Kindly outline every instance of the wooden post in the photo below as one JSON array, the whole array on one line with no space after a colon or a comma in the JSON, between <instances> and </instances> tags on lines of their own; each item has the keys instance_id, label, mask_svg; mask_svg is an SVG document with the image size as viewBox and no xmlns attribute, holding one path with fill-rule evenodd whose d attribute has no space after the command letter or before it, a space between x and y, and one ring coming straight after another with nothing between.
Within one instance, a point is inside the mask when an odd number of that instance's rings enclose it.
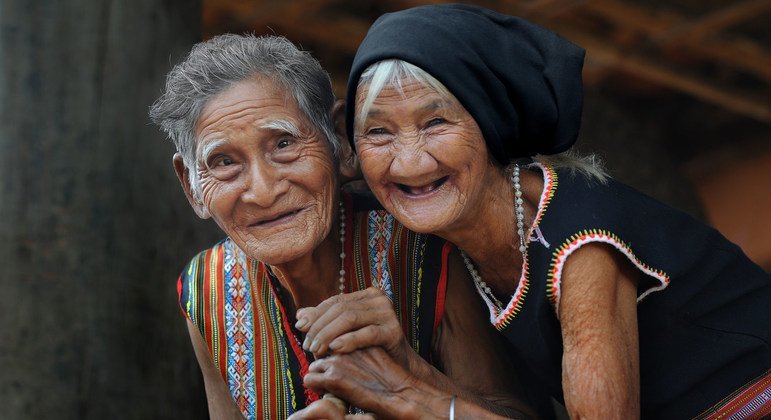
<instances>
[{"instance_id":1,"label":"wooden post","mask_svg":"<svg viewBox=\"0 0 771 420\"><path fill-rule=\"evenodd\" d=\"M0 419L50 418L79 419L124 418L206 418L204 391L176 299L176 277L188 259L197 251L222 236L212 224L198 221L185 201L171 168L172 146L147 119L147 108L159 94L167 72L200 37L200 0L73 0L62 2L39 0L7 0L0 2Z\"/></svg>"}]
</instances>

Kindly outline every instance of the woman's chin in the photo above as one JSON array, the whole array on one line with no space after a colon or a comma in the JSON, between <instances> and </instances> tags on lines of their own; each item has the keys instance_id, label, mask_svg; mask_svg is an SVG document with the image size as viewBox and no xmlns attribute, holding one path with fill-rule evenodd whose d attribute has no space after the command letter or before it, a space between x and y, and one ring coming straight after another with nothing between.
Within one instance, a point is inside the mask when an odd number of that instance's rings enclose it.
<instances>
[{"instance_id":1,"label":"woman's chin","mask_svg":"<svg viewBox=\"0 0 771 420\"><path fill-rule=\"evenodd\" d=\"M413 211L408 210L404 211L395 211L392 213L395 218L406 227L411 230L418 233L430 234L440 232L446 229L449 224L446 220L449 219L443 212L433 212L427 209L416 209Z\"/></svg>"}]
</instances>

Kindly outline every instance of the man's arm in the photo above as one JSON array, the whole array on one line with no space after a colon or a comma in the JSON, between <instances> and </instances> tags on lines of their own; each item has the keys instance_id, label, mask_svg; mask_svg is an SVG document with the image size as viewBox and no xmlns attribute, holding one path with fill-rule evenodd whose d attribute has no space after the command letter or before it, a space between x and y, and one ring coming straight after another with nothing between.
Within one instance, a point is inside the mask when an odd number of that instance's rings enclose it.
<instances>
[{"instance_id":1,"label":"man's arm","mask_svg":"<svg viewBox=\"0 0 771 420\"><path fill-rule=\"evenodd\" d=\"M243 419L243 415L232 398L228 387L219 372L210 356L206 345L198 330L189 319L186 319L189 335L203 376L207 400L210 419L215 420L224 420Z\"/></svg>"}]
</instances>

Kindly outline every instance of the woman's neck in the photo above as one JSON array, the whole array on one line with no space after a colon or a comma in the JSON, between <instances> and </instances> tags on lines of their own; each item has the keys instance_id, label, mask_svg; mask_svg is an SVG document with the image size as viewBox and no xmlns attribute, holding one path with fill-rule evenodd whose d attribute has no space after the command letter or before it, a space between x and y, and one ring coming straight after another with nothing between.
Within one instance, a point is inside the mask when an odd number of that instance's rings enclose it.
<instances>
[{"instance_id":1,"label":"woman's neck","mask_svg":"<svg viewBox=\"0 0 771 420\"><path fill-rule=\"evenodd\" d=\"M324 240L310 253L288 262L271 266L272 270L287 293L289 298L284 301L285 305L289 306L287 314L294 314L298 308L316 306L324 300L339 292L339 281L341 265L340 253L342 253L339 232L339 222L335 222Z\"/></svg>"},{"instance_id":2,"label":"woman's neck","mask_svg":"<svg viewBox=\"0 0 771 420\"><path fill-rule=\"evenodd\" d=\"M434 233L455 244L466 253L473 262L483 281L487 283L498 296L509 296L515 291L522 273L523 256L519 249L520 239L517 233L513 188L507 175L497 169L482 197L476 205L472 204L473 211L451 230ZM532 224L538 209L543 183L541 177L536 173L522 169L520 175L525 221L524 233L526 237L529 228Z\"/></svg>"}]
</instances>

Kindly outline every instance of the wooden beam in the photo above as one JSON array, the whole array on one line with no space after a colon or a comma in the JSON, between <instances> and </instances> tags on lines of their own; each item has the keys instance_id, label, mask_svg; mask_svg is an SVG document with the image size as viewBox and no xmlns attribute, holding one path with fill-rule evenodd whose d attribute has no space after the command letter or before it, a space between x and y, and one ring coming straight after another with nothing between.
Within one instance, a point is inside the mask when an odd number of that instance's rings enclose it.
<instances>
[{"instance_id":1,"label":"wooden beam","mask_svg":"<svg viewBox=\"0 0 771 420\"><path fill-rule=\"evenodd\" d=\"M682 48L685 52L702 59L717 62L726 67L748 72L765 81L771 81L771 57L765 49L757 44L747 39L737 39L731 40L711 39L707 44L700 39L676 36L669 37L674 28L688 26L687 20L674 14L661 11L653 13L617 0L596 0L588 3L581 9L608 20L615 25L621 28L636 30L647 36L653 45L660 47L667 45Z\"/></svg>"},{"instance_id":2,"label":"wooden beam","mask_svg":"<svg viewBox=\"0 0 771 420\"><path fill-rule=\"evenodd\" d=\"M682 28L674 28L666 38L672 37L676 36L686 38L691 42L698 42L711 35L725 28L762 15L767 12L771 11L771 0L749 0L742 2L734 3L717 11L697 19L687 24Z\"/></svg>"},{"instance_id":3,"label":"wooden beam","mask_svg":"<svg viewBox=\"0 0 771 420\"><path fill-rule=\"evenodd\" d=\"M685 76L645 58L627 54L599 40L584 34L570 33L569 37L587 48L587 63L589 67L594 67L592 71L598 71L598 67L609 67L659 85L668 87L750 118L766 123L771 123L771 105L767 102L756 101L736 92L723 88L716 87L711 83L699 79L693 76Z\"/></svg>"}]
</instances>

